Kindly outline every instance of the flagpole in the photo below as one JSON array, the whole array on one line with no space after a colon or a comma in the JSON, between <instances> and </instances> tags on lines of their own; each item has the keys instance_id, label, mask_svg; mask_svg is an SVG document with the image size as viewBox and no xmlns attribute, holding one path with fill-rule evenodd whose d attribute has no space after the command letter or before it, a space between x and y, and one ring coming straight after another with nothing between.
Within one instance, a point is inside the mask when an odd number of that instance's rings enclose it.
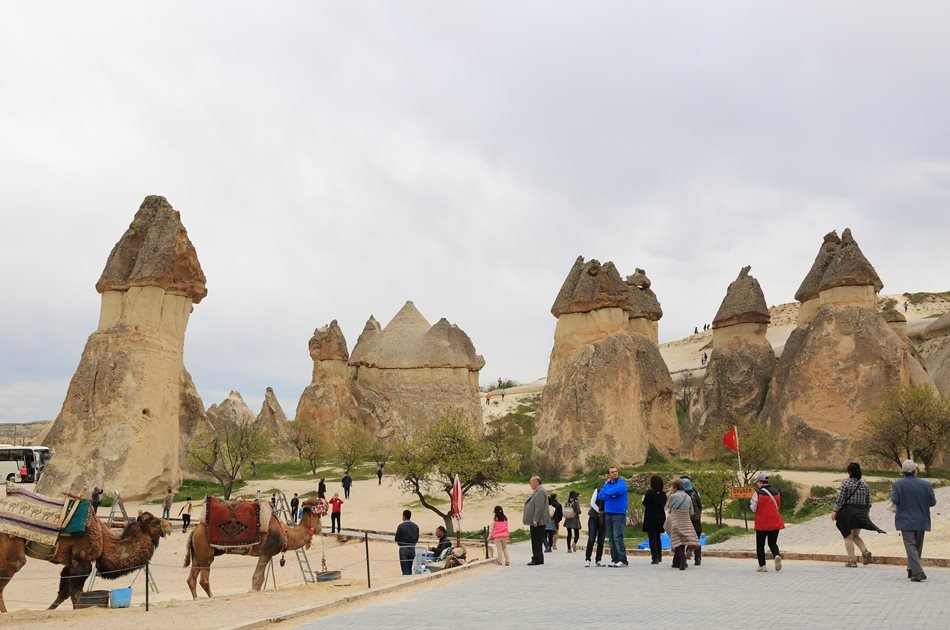
<instances>
[{"instance_id":1,"label":"flagpole","mask_svg":"<svg viewBox=\"0 0 950 630\"><path fill-rule=\"evenodd\" d=\"M736 440L736 449L738 460L739 476L742 477L743 471L741 460L741 450L739 446L739 439L737 427L733 424L733 431L735 432Z\"/></svg>"}]
</instances>

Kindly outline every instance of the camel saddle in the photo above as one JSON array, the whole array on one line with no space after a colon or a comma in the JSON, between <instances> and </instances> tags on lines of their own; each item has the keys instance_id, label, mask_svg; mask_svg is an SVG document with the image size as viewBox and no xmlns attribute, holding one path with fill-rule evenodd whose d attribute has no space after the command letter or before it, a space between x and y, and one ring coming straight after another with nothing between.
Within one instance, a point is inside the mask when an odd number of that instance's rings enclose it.
<instances>
[{"instance_id":1,"label":"camel saddle","mask_svg":"<svg viewBox=\"0 0 950 630\"><path fill-rule=\"evenodd\" d=\"M218 548L227 548L251 546L259 542L260 530L260 516L258 502L253 500L247 501L242 500L226 501L209 495L206 499L205 520L210 546Z\"/></svg>"},{"instance_id":2,"label":"camel saddle","mask_svg":"<svg viewBox=\"0 0 950 630\"><path fill-rule=\"evenodd\" d=\"M0 503L0 533L4 533L51 547L55 546L58 536L84 533L89 513L89 502L67 495L61 500L36 493L7 482L6 487L6 496Z\"/></svg>"}]
</instances>

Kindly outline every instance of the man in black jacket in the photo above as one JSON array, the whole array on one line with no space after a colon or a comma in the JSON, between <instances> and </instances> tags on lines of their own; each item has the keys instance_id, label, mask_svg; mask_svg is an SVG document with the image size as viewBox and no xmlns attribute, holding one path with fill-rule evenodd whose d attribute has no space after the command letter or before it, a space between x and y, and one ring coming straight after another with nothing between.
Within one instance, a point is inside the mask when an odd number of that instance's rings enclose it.
<instances>
[{"instance_id":1,"label":"man in black jacket","mask_svg":"<svg viewBox=\"0 0 950 630\"><path fill-rule=\"evenodd\" d=\"M297 524L298 518L299 504L299 500L298 493L294 493L293 497L290 502L292 522Z\"/></svg>"},{"instance_id":2,"label":"man in black jacket","mask_svg":"<svg viewBox=\"0 0 950 630\"><path fill-rule=\"evenodd\" d=\"M403 575L411 575L413 562L415 555L415 546L419 538L419 529L417 525L410 520L412 515L410 510L403 510L403 521L397 528L395 534L395 541L399 548L399 558Z\"/></svg>"}]
</instances>

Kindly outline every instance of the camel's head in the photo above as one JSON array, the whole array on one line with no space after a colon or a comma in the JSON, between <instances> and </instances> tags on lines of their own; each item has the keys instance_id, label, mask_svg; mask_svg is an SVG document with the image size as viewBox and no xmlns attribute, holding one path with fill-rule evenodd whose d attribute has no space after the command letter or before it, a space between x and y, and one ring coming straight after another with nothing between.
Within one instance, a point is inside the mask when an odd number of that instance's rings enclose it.
<instances>
[{"instance_id":1,"label":"camel's head","mask_svg":"<svg viewBox=\"0 0 950 630\"><path fill-rule=\"evenodd\" d=\"M315 527L316 531L320 532L320 517L326 514L328 506L324 499L314 498L307 498L302 504L303 513L305 518L308 515L316 518L316 523Z\"/></svg>"},{"instance_id":2,"label":"camel's head","mask_svg":"<svg viewBox=\"0 0 950 630\"><path fill-rule=\"evenodd\" d=\"M151 539L155 547L159 546L160 539L170 534L172 530L171 525L169 521L156 517L149 512L139 511L137 519L128 527L137 526L146 533Z\"/></svg>"}]
</instances>

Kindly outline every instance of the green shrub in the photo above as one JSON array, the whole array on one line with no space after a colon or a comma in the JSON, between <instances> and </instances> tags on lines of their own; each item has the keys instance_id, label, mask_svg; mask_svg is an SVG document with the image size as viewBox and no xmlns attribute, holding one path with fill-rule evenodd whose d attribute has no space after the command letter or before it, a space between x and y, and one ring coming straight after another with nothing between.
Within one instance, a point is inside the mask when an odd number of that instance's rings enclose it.
<instances>
[{"instance_id":1,"label":"green shrub","mask_svg":"<svg viewBox=\"0 0 950 630\"><path fill-rule=\"evenodd\" d=\"M810 496L815 497L824 497L837 494L837 489L836 491L833 487L816 485L810 487Z\"/></svg>"},{"instance_id":2,"label":"green shrub","mask_svg":"<svg viewBox=\"0 0 950 630\"><path fill-rule=\"evenodd\" d=\"M790 514L794 512L800 498L800 494L797 487L793 482L783 479L780 474L770 475L769 483L781 493L781 512Z\"/></svg>"},{"instance_id":3,"label":"green shrub","mask_svg":"<svg viewBox=\"0 0 950 630\"><path fill-rule=\"evenodd\" d=\"M584 473L592 473L605 474L612 461L610 457L605 454L600 454L596 455L591 455L586 458L584 466Z\"/></svg>"},{"instance_id":4,"label":"green shrub","mask_svg":"<svg viewBox=\"0 0 950 630\"><path fill-rule=\"evenodd\" d=\"M646 462L648 464L664 464L668 463L668 458L660 452L654 444L650 442Z\"/></svg>"}]
</instances>

